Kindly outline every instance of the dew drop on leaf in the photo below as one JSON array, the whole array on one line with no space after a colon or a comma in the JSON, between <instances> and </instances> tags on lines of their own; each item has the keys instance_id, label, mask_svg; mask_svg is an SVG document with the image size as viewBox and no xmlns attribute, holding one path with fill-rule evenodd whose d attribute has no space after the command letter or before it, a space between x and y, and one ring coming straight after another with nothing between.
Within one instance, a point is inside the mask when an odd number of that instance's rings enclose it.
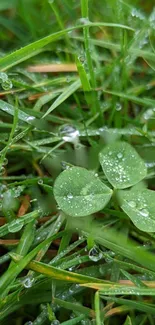
<instances>
[{"instance_id":1,"label":"dew drop on leaf","mask_svg":"<svg viewBox=\"0 0 155 325\"><path fill-rule=\"evenodd\" d=\"M149 215L149 211L146 209L142 209L140 212L141 215L145 217L148 217Z\"/></svg>"},{"instance_id":2,"label":"dew drop on leaf","mask_svg":"<svg viewBox=\"0 0 155 325\"><path fill-rule=\"evenodd\" d=\"M118 153L117 155L118 159L120 159L124 156L123 155L122 153Z\"/></svg>"},{"instance_id":3,"label":"dew drop on leaf","mask_svg":"<svg viewBox=\"0 0 155 325\"><path fill-rule=\"evenodd\" d=\"M136 206L136 202L132 201L129 201L128 204L133 208L137 207Z\"/></svg>"},{"instance_id":4,"label":"dew drop on leaf","mask_svg":"<svg viewBox=\"0 0 155 325\"><path fill-rule=\"evenodd\" d=\"M68 194L67 197L68 199L72 199L73 197L73 195L72 194Z\"/></svg>"}]
</instances>

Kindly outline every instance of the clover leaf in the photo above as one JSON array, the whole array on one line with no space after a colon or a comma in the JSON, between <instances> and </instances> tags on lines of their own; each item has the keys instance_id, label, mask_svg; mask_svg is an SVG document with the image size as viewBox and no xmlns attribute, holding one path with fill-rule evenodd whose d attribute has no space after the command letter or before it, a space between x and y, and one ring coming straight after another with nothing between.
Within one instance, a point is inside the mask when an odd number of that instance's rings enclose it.
<instances>
[{"instance_id":1,"label":"clover leaf","mask_svg":"<svg viewBox=\"0 0 155 325\"><path fill-rule=\"evenodd\" d=\"M62 172L58 177L55 182L54 187L54 195L60 209L65 212L65 213L74 217L85 216L89 215L98 211L99 211L106 206L110 199L112 194L112 190L108 187L91 171L86 170L85 168L77 167L72 167Z\"/></svg>"},{"instance_id":2,"label":"clover leaf","mask_svg":"<svg viewBox=\"0 0 155 325\"><path fill-rule=\"evenodd\" d=\"M150 189L135 190L131 189L131 190L120 191L119 190L117 194L120 205L122 209L130 218L136 227L141 230L147 232L155 232L155 191L149 190Z\"/></svg>"},{"instance_id":3,"label":"clover leaf","mask_svg":"<svg viewBox=\"0 0 155 325\"><path fill-rule=\"evenodd\" d=\"M130 144L123 142L118 141L112 143L108 145L100 152L99 156L99 160L103 170L108 180L113 186L113 187L118 189L122 189L130 187L145 178L147 171L146 167L144 162L134 148Z\"/></svg>"}]
</instances>

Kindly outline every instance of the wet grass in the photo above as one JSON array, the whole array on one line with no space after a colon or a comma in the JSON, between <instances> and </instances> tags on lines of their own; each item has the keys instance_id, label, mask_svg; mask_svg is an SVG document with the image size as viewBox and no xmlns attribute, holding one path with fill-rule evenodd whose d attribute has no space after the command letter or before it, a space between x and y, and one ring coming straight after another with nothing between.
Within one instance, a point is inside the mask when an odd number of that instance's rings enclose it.
<instances>
[{"instance_id":1,"label":"wet grass","mask_svg":"<svg viewBox=\"0 0 155 325\"><path fill-rule=\"evenodd\" d=\"M86 218L74 218L66 216L57 205L53 195L53 184L60 172L72 166L80 166L98 173L100 180L107 183L105 176L99 164L98 154L105 145L117 140L123 140L133 145L145 162L148 169L147 176L140 186L154 190L155 167L155 92L154 88L155 50L155 10L152 2L132 1L111 1L80 0L46 1L34 0L20 1L12 0L8 1L0 0L0 7L0 72L0 238L0 263L1 267L0 288L0 324L26 325L57 324L137 325L154 324L155 310L155 259L154 255L155 239L154 232L142 231L135 227L127 215L114 200L100 212ZM67 139L70 128L79 134L78 143Z\"/></svg>"}]
</instances>

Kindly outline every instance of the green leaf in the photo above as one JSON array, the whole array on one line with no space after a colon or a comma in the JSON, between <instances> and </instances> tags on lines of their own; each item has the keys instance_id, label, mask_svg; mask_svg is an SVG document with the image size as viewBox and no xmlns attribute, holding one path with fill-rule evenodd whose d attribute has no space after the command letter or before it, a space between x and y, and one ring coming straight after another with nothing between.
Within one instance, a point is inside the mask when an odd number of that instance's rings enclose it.
<instances>
[{"instance_id":1,"label":"green leaf","mask_svg":"<svg viewBox=\"0 0 155 325\"><path fill-rule=\"evenodd\" d=\"M125 191L119 191L118 194L118 198L120 202L120 205L123 210L130 218L137 228L138 228L143 231L148 232L155 232L155 191L154 191L146 189L145 190L139 191L135 190Z\"/></svg>"},{"instance_id":2,"label":"green leaf","mask_svg":"<svg viewBox=\"0 0 155 325\"><path fill-rule=\"evenodd\" d=\"M62 93L54 102L49 108L45 114L44 114L43 118L44 118L49 114L56 108L61 104L78 89L81 85L81 83L79 79L74 82L62 92Z\"/></svg>"},{"instance_id":3,"label":"green leaf","mask_svg":"<svg viewBox=\"0 0 155 325\"><path fill-rule=\"evenodd\" d=\"M146 176L147 172L144 162L132 146L126 142L122 142L118 141L110 144L103 149L99 155L100 163L105 174L108 180L114 187L114 188L121 189L127 188L137 183L142 180Z\"/></svg>"},{"instance_id":4,"label":"green leaf","mask_svg":"<svg viewBox=\"0 0 155 325\"><path fill-rule=\"evenodd\" d=\"M124 325L132 325L131 319L128 315L125 321Z\"/></svg>"},{"instance_id":5,"label":"green leaf","mask_svg":"<svg viewBox=\"0 0 155 325\"><path fill-rule=\"evenodd\" d=\"M58 177L54 185L54 195L57 202L59 206L66 214L77 217L80 216L86 216L96 212L104 208L110 199L112 194L112 190L101 182L99 178L95 176L93 172L80 167L74 167L69 169L62 172Z\"/></svg>"},{"instance_id":6,"label":"green leaf","mask_svg":"<svg viewBox=\"0 0 155 325\"><path fill-rule=\"evenodd\" d=\"M81 81L82 87L84 91L91 91L91 87L90 84L89 79L86 72L84 67L80 61L78 57L76 57L76 63L79 75Z\"/></svg>"}]
</instances>

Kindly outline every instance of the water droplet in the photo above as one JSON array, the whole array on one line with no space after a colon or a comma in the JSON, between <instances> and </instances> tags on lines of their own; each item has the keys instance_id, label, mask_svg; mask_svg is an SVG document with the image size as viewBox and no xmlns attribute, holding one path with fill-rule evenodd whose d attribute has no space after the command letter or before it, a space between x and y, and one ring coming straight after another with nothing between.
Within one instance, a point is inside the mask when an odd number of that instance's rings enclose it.
<instances>
[{"instance_id":1,"label":"water droplet","mask_svg":"<svg viewBox=\"0 0 155 325\"><path fill-rule=\"evenodd\" d=\"M132 17L135 17L141 19L139 20L144 20L145 19L145 15L139 10L138 10L135 8L133 8L131 12Z\"/></svg>"},{"instance_id":2,"label":"water droplet","mask_svg":"<svg viewBox=\"0 0 155 325\"><path fill-rule=\"evenodd\" d=\"M59 133L62 138L65 142L78 143L79 133L79 132L74 126L70 125L66 125L64 126L59 129Z\"/></svg>"},{"instance_id":3,"label":"water droplet","mask_svg":"<svg viewBox=\"0 0 155 325\"><path fill-rule=\"evenodd\" d=\"M24 186L19 186L15 188L14 188L12 192L12 193L15 198L20 196L23 191L25 188Z\"/></svg>"},{"instance_id":4,"label":"water droplet","mask_svg":"<svg viewBox=\"0 0 155 325\"><path fill-rule=\"evenodd\" d=\"M42 185L43 184L43 180L41 179L39 179L38 182L39 185Z\"/></svg>"},{"instance_id":5,"label":"water droplet","mask_svg":"<svg viewBox=\"0 0 155 325\"><path fill-rule=\"evenodd\" d=\"M34 283L34 278L28 277L26 277L22 282L25 288L29 288L32 287L33 281Z\"/></svg>"},{"instance_id":6,"label":"water droplet","mask_svg":"<svg viewBox=\"0 0 155 325\"><path fill-rule=\"evenodd\" d=\"M72 78L68 76L66 78L66 82L69 83L72 81Z\"/></svg>"},{"instance_id":7,"label":"water droplet","mask_svg":"<svg viewBox=\"0 0 155 325\"><path fill-rule=\"evenodd\" d=\"M120 111L122 109L122 105L120 103L116 103L116 111Z\"/></svg>"},{"instance_id":8,"label":"water droplet","mask_svg":"<svg viewBox=\"0 0 155 325\"><path fill-rule=\"evenodd\" d=\"M28 122L35 120L35 117L33 116L28 116L26 119L27 123Z\"/></svg>"},{"instance_id":9,"label":"water droplet","mask_svg":"<svg viewBox=\"0 0 155 325\"><path fill-rule=\"evenodd\" d=\"M5 172L5 170L4 166L1 166L0 169L0 176L3 176Z\"/></svg>"},{"instance_id":10,"label":"water droplet","mask_svg":"<svg viewBox=\"0 0 155 325\"><path fill-rule=\"evenodd\" d=\"M67 169L71 168L71 165L64 161L62 161L61 164L63 170L67 170Z\"/></svg>"},{"instance_id":11,"label":"water droplet","mask_svg":"<svg viewBox=\"0 0 155 325\"><path fill-rule=\"evenodd\" d=\"M8 163L8 159L6 158L4 158L3 163L5 165L9 164Z\"/></svg>"},{"instance_id":12,"label":"water droplet","mask_svg":"<svg viewBox=\"0 0 155 325\"><path fill-rule=\"evenodd\" d=\"M53 320L51 323L51 325L59 325L60 324L59 320Z\"/></svg>"},{"instance_id":13,"label":"water droplet","mask_svg":"<svg viewBox=\"0 0 155 325\"><path fill-rule=\"evenodd\" d=\"M153 29L155 29L155 6L149 18L150 24Z\"/></svg>"},{"instance_id":14,"label":"water droplet","mask_svg":"<svg viewBox=\"0 0 155 325\"><path fill-rule=\"evenodd\" d=\"M146 209L142 209L140 212L141 215L145 217L148 217L149 215L149 211Z\"/></svg>"},{"instance_id":15,"label":"water droplet","mask_svg":"<svg viewBox=\"0 0 155 325\"><path fill-rule=\"evenodd\" d=\"M91 22L89 21L88 17L85 18L82 18L78 19L77 23L81 25L85 25Z\"/></svg>"},{"instance_id":16,"label":"water droplet","mask_svg":"<svg viewBox=\"0 0 155 325\"><path fill-rule=\"evenodd\" d=\"M85 237L84 236L80 234L78 238L80 240L84 240Z\"/></svg>"},{"instance_id":17,"label":"water droplet","mask_svg":"<svg viewBox=\"0 0 155 325\"><path fill-rule=\"evenodd\" d=\"M129 201L128 203L132 208L136 208L136 202L134 201Z\"/></svg>"},{"instance_id":18,"label":"water droplet","mask_svg":"<svg viewBox=\"0 0 155 325\"><path fill-rule=\"evenodd\" d=\"M122 153L118 153L117 156L120 160L123 156L123 154Z\"/></svg>"},{"instance_id":19,"label":"water droplet","mask_svg":"<svg viewBox=\"0 0 155 325\"><path fill-rule=\"evenodd\" d=\"M0 72L0 83L2 83L8 80L8 77L6 73L2 72Z\"/></svg>"},{"instance_id":20,"label":"water droplet","mask_svg":"<svg viewBox=\"0 0 155 325\"><path fill-rule=\"evenodd\" d=\"M72 199L73 197L73 195L72 194L68 194L67 197L68 199Z\"/></svg>"},{"instance_id":21,"label":"water droplet","mask_svg":"<svg viewBox=\"0 0 155 325\"><path fill-rule=\"evenodd\" d=\"M78 56L79 61L83 64L84 64L86 59L85 60L85 55L82 55Z\"/></svg>"},{"instance_id":22,"label":"water droplet","mask_svg":"<svg viewBox=\"0 0 155 325\"><path fill-rule=\"evenodd\" d=\"M11 81L12 80L7 79L9 80L4 81L6 82L2 82L2 84L1 84L3 89L5 90L9 90L10 89L14 86L13 85Z\"/></svg>"},{"instance_id":23,"label":"water droplet","mask_svg":"<svg viewBox=\"0 0 155 325\"><path fill-rule=\"evenodd\" d=\"M90 260L94 261L95 262L100 261L98 260L102 259L103 255L102 253L97 246L94 246L89 252L89 256Z\"/></svg>"},{"instance_id":24,"label":"water droplet","mask_svg":"<svg viewBox=\"0 0 155 325\"><path fill-rule=\"evenodd\" d=\"M9 232L13 233L16 232L20 231L22 228L24 224L23 220L19 219L17 219L13 221L9 224L8 223L8 228Z\"/></svg>"},{"instance_id":25,"label":"water droplet","mask_svg":"<svg viewBox=\"0 0 155 325\"><path fill-rule=\"evenodd\" d=\"M95 177L98 177L98 173L95 173Z\"/></svg>"},{"instance_id":26,"label":"water droplet","mask_svg":"<svg viewBox=\"0 0 155 325\"><path fill-rule=\"evenodd\" d=\"M151 109L146 110L143 115L143 118L146 120L148 120L154 117L154 109L151 108Z\"/></svg>"}]
</instances>

